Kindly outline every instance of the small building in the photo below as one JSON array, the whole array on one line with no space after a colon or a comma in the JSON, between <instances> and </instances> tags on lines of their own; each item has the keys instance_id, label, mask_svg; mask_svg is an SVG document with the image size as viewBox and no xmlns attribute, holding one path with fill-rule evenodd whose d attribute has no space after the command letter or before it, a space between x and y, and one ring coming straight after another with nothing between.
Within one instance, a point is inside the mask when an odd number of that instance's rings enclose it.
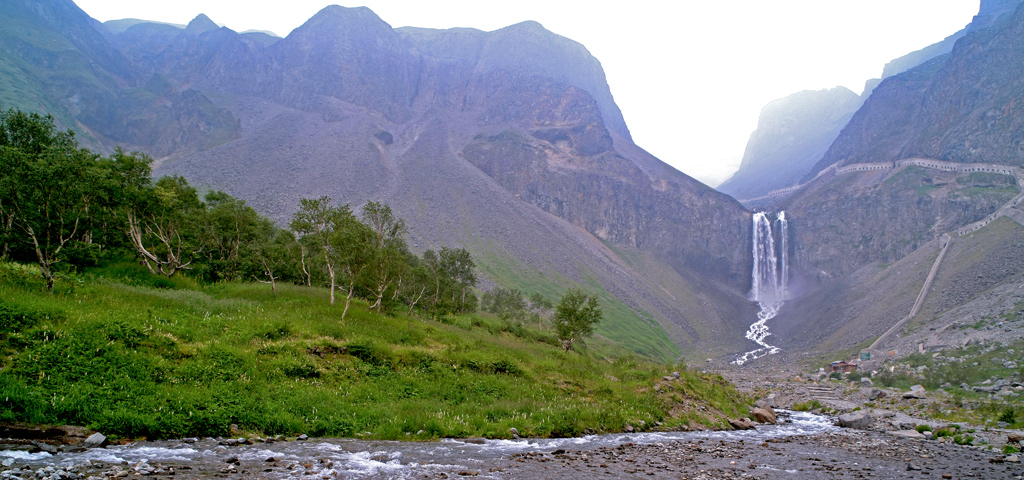
<instances>
[{"instance_id":1,"label":"small building","mask_svg":"<svg viewBox=\"0 0 1024 480\"><path fill-rule=\"evenodd\" d=\"M849 373L853 372L857 370L857 365L843 361L835 361L830 364L830 372L834 372Z\"/></svg>"}]
</instances>

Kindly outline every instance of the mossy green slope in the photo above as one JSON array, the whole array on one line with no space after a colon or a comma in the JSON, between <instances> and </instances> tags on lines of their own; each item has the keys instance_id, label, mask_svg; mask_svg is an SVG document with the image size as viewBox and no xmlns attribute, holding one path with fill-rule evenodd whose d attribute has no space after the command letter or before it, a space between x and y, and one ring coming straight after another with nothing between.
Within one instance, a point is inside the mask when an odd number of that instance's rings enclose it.
<instances>
[{"instance_id":1,"label":"mossy green slope","mask_svg":"<svg viewBox=\"0 0 1024 480\"><path fill-rule=\"evenodd\" d=\"M255 433L412 439L469 436L508 437L511 426L528 436L568 436L590 431L618 431L628 425L663 423L665 427L725 426L722 417L739 415L745 399L720 377L699 374L677 366L653 364L627 356L597 359L588 352L563 352L548 334L508 325L482 315L425 319L401 315L381 316L357 302L342 322L339 308L330 308L325 290L285 285L274 296L267 285L234 283L200 285L187 278L156 278L132 265L118 265L64 278L53 295L42 293L37 274L31 267L0 262L0 344L4 357L0 380L0 420L87 425L117 436L157 438L228 434L231 424ZM655 383L673 370L682 370L678 381Z\"/></svg>"}]
</instances>

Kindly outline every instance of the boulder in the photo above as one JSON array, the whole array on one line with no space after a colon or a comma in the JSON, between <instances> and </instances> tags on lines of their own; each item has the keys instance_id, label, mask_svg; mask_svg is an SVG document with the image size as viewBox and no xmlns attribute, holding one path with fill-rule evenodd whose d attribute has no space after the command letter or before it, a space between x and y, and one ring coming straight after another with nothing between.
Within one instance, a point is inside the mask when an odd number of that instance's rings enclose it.
<instances>
[{"instance_id":1,"label":"boulder","mask_svg":"<svg viewBox=\"0 0 1024 480\"><path fill-rule=\"evenodd\" d=\"M903 394L901 398L908 399L922 399L926 398L926 393L924 389L912 389L912 390Z\"/></svg>"},{"instance_id":2,"label":"boulder","mask_svg":"<svg viewBox=\"0 0 1024 480\"><path fill-rule=\"evenodd\" d=\"M894 435L907 438L918 439L924 439L927 437L921 433L911 429L912 430L902 430L891 432Z\"/></svg>"},{"instance_id":3,"label":"boulder","mask_svg":"<svg viewBox=\"0 0 1024 480\"><path fill-rule=\"evenodd\" d=\"M848 428L861 429L868 429L873 423L873 419L871 415L866 412L859 411L845 414L839 416L839 420L838 422L840 426Z\"/></svg>"},{"instance_id":4,"label":"boulder","mask_svg":"<svg viewBox=\"0 0 1024 480\"><path fill-rule=\"evenodd\" d=\"M862 387L871 387L873 386L873 382L870 378L866 377L863 377L860 379L860 383Z\"/></svg>"},{"instance_id":5,"label":"boulder","mask_svg":"<svg viewBox=\"0 0 1024 480\"><path fill-rule=\"evenodd\" d=\"M1018 443L1022 441L1024 441L1024 434L1018 433L1009 433L1007 436L1007 442L1010 443Z\"/></svg>"},{"instance_id":6,"label":"boulder","mask_svg":"<svg viewBox=\"0 0 1024 480\"><path fill-rule=\"evenodd\" d=\"M103 435L97 432L89 436L83 443L83 447L88 448L97 448L106 446L108 442L107 438Z\"/></svg>"},{"instance_id":7,"label":"boulder","mask_svg":"<svg viewBox=\"0 0 1024 480\"><path fill-rule=\"evenodd\" d=\"M751 415L753 419L759 423L768 424L775 424L777 420L777 417L774 411L771 407L757 407L751 410Z\"/></svg>"},{"instance_id":8,"label":"boulder","mask_svg":"<svg viewBox=\"0 0 1024 480\"><path fill-rule=\"evenodd\" d=\"M882 390L875 388L873 389L872 389L869 395L869 400L873 401L879 398L883 398L887 396L886 392Z\"/></svg>"},{"instance_id":9,"label":"boulder","mask_svg":"<svg viewBox=\"0 0 1024 480\"><path fill-rule=\"evenodd\" d=\"M754 423L748 418L741 418L739 419L729 419L729 423L734 429L741 430L746 430L754 428Z\"/></svg>"}]
</instances>

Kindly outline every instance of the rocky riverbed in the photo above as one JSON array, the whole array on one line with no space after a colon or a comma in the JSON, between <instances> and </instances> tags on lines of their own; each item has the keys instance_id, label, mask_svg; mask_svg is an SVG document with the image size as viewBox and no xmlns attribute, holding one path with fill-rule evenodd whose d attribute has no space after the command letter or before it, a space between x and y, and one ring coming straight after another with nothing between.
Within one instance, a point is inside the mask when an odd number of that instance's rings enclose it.
<instances>
[{"instance_id":1,"label":"rocky riverbed","mask_svg":"<svg viewBox=\"0 0 1024 480\"><path fill-rule=\"evenodd\" d=\"M926 425L937 431L948 426L914 414L913 406L927 405L943 394L934 392L902 392L859 383L831 381L785 371L765 375L746 368L723 372L767 410L817 399L834 416L779 410L779 424L760 423L754 429L711 432L638 432L563 439L522 439L512 440L448 439L438 442L389 442L352 439L262 438L189 439L84 447L93 438L78 430L64 434L61 441L73 443L56 448L38 440L9 441L8 450L0 451L0 479L228 478L232 479L431 478L481 477L498 479L661 478L683 479L776 478L1024 478L1022 455L1001 453L1005 447L1021 448L1024 432L981 426L960 425L958 431L973 436L975 445L961 445L949 438L921 434L914 428Z\"/></svg>"},{"instance_id":2,"label":"rocky riverbed","mask_svg":"<svg viewBox=\"0 0 1024 480\"><path fill-rule=\"evenodd\" d=\"M720 479L929 478L1023 478L1024 467L1016 458L972 447L906 438L883 432L830 428L808 435L777 435L780 427L759 427L760 431L687 433L690 438L644 434L601 438L511 442L505 441L449 441L436 444L405 444L394 442L323 441L283 442L274 445L241 445L227 448L212 441L162 446L156 443L93 449L84 454L20 459L0 473L0 478L75 479L144 478L176 479L185 478L432 478L436 479L468 477L503 479L534 478L559 479L610 478Z\"/></svg>"}]
</instances>

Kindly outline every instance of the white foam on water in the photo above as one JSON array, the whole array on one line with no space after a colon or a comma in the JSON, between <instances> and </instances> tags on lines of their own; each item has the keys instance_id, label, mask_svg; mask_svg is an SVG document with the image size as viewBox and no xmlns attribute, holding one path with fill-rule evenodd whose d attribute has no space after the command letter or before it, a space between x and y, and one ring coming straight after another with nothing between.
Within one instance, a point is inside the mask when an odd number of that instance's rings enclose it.
<instances>
[{"instance_id":1,"label":"white foam on water","mask_svg":"<svg viewBox=\"0 0 1024 480\"><path fill-rule=\"evenodd\" d=\"M0 452L0 457L8 457L20 460L25 460L32 461L45 459L52 456L46 452L31 453L24 451L4 450Z\"/></svg>"}]
</instances>

